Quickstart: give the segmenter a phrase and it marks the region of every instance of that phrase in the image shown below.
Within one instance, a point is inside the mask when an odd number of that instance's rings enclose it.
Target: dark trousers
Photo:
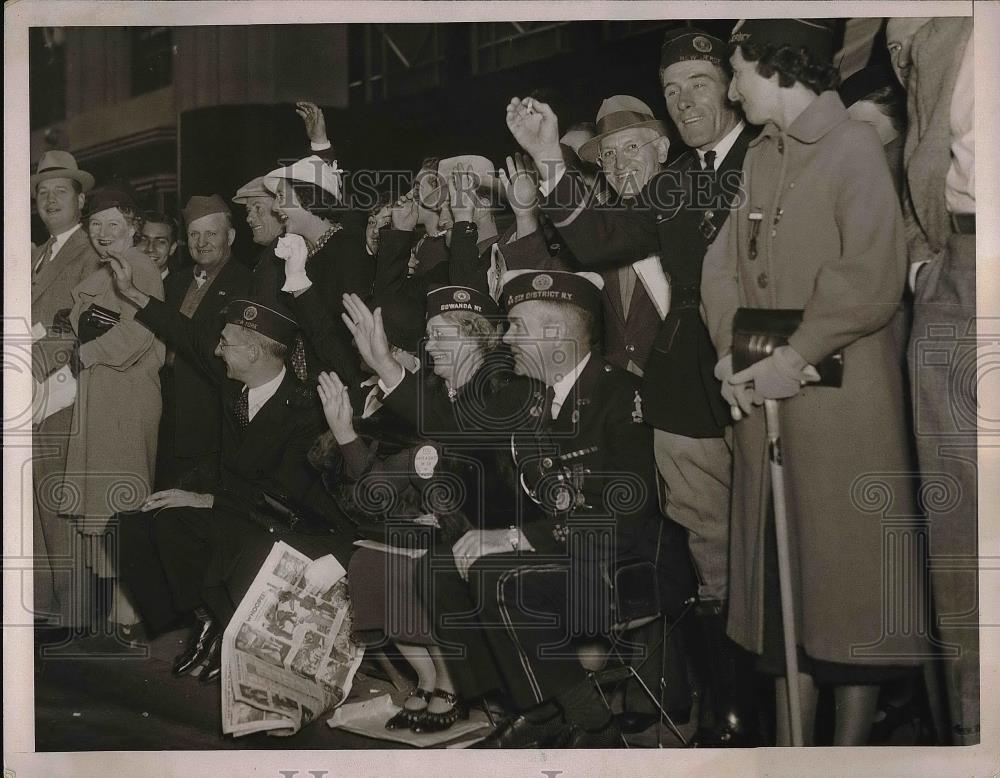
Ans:
[[[573,574],[567,558],[548,558],[533,554],[499,554],[480,558],[470,569],[468,583],[459,578],[448,548],[437,547],[418,564],[416,585],[419,595],[430,612],[436,643],[441,647],[459,694],[468,700],[498,688],[506,690],[517,710],[529,709],[564,692],[588,678],[576,651],[575,639],[603,633],[609,621],[607,590],[599,583]]]

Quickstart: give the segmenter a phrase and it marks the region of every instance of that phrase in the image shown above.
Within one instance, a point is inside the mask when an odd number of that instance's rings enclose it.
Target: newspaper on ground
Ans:
[[[317,717],[341,704],[347,697],[365,649],[351,639],[351,606],[344,568],[330,554],[314,561],[280,540],[275,544],[227,628],[223,640],[222,715],[224,733],[236,736],[265,731],[273,735],[292,735]]]

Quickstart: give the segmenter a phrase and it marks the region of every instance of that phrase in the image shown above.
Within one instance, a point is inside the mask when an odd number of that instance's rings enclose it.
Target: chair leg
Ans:
[[[659,701],[639,675],[636,673],[634,668],[629,667],[630,673],[650,700],[659,710],[661,717],[661,722],[666,724],[671,731],[684,747],[688,747],[688,742],[665,709],[662,703],[662,695]],[[661,696],[662,694],[662,689],[665,685],[661,677]]]
[[[610,704],[601,686],[596,677],[595,673],[591,671],[588,674],[592,684],[602,700],[610,715],[614,715]],[[631,748],[625,736],[624,733],[620,733],[620,737],[625,748]]]
[[[495,729],[497,725],[496,721],[489,706],[488,702],[485,696],[480,698],[480,704],[482,709],[486,715],[491,726]]]

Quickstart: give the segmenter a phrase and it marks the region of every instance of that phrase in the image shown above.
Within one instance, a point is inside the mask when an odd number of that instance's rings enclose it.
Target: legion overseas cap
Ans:
[[[804,48],[816,59],[825,62],[831,62],[833,54],[833,27],[828,21],[821,19],[778,19],[744,19],[737,23],[732,32],[729,42],[732,47],[742,44],[779,47],[786,46],[795,49]]]
[[[604,283],[600,275],[590,272],[515,270],[505,272],[502,278],[502,298],[508,312],[519,303],[535,300],[572,304],[598,315],[602,308],[601,295]]]
[[[253,179],[239,188],[231,200],[236,203],[244,204],[250,199],[256,197],[273,197],[272,193],[265,188],[264,183],[264,177],[260,176]]]
[[[470,287],[458,286],[444,286],[429,291],[427,297],[426,317],[428,320],[439,314],[458,311],[467,311],[487,317],[494,317],[500,315],[496,304],[489,295]]]
[[[238,299],[230,302],[224,310],[225,322],[239,326],[258,333],[287,346],[291,344],[299,326],[296,321],[276,310],[256,301],[245,299]]]
[[[230,214],[230,211],[224,200],[218,194],[213,194],[209,196],[203,196],[195,195],[190,198],[182,213],[186,224],[189,225],[196,220],[205,216],[216,213],[223,213]]]
[[[699,29],[686,27],[668,31],[665,35],[661,51],[660,71],[678,62],[693,60],[704,60],[720,66],[723,58],[728,57],[728,47],[723,41]]]

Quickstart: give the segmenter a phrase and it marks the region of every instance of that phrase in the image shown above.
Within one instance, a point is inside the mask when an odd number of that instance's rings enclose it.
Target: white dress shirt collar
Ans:
[[[726,156],[733,146],[746,125],[742,120],[712,148],[716,153],[714,161],[714,169],[718,170]],[[702,167],[704,167],[704,157],[705,151],[695,149]]]
[[[287,369],[283,366],[280,372],[273,379],[262,385],[248,389],[248,418],[252,421],[258,411],[274,396],[285,377]]]
[[[591,352],[587,352],[589,353],[568,373],[562,378],[553,384],[552,387],[554,394],[551,409],[551,414],[553,419],[557,418],[562,406],[574,385],[591,358]]]
[[[68,240],[77,230],[81,229],[81,225],[78,223],[67,230],[52,237],[53,239],[52,250],[48,261],[50,261],[55,258],[61,248],[65,245]]]

